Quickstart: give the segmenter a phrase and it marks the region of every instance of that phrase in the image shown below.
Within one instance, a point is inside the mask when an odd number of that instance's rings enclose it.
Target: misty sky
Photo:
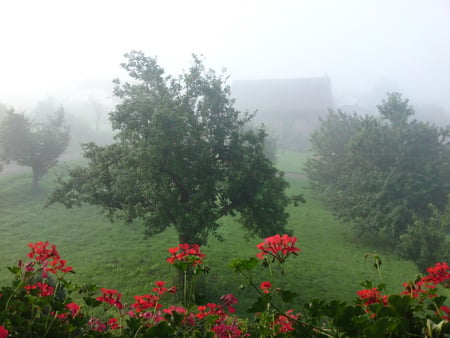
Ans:
[[[101,78],[112,79],[123,75],[118,64],[124,61],[123,54],[132,49],[139,49],[159,58],[161,64],[168,72],[176,74],[189,66],[191,53],[203,54],[208,66],[217,69],[226,67],[232,79],[258,79],[304,77],[328,75],[331,79],[334,95],[338,97],[377,90],[399,90],[414,103],[418,101],[442,105],[450,115],[450,0],[364,0],[230,1],[201,0],[167,1],[60,1],[39,0],[35,1],[0,1],[0,40],[2,44],[0,58],[0,101],[24,108],[29,100],[40,99],[73,88],[83,79]]]

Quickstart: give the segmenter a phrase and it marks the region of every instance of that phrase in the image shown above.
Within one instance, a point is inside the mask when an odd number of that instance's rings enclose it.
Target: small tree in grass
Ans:
[[[116,81],[115,95],[122,101],[110,115],[110,120],[117,133],[113,144],[101,147],[91,143],[84,146],[84,155],[89,161],[88,167],[71,169],[67,177],[62,177],[57,188],[51,194],[49,203],[62,202],[67,208],[84,203],[97,205],[106,210],[111,219],[120,218],[129,221],[140,218],[144,220],[148,234],[158,233],[173,225],[178,232],[180,243],[199,244],[206,242],[209,233],[221,237],[216,231],[219,226],[218,220],[225,215],[239,216],[242,223],[251,233],[263,236],[284,230],[288,215],[285,208],[292,201],[301,201],[301,197],[288,197],[285,192],[288,185],[283,176],[264,155],[265,131],[244,129],[245,124],[251,120],[251,116],[234,109],[229,87],[223,76],[205,68],[201,60],[194,56],[191,68],[177,78],[166,75],[155,58],[147,57],[141,52],[134,51],[126,55],[128,62],[122,65],[131,78],[131,82]]]
[[[39,181],[48,171],[53,166],[57,163],[57,159],[66,150],[69,140],[69,129],[64,122],[64,111],[62,107],[49,117],[47,123],[35,123],[22,114],[15,113],[13,109],[10,109],[0,124],[0,155],[5,162],[14,161],[19,165],[31,167],[33,172],[33,187],[37,188]]]

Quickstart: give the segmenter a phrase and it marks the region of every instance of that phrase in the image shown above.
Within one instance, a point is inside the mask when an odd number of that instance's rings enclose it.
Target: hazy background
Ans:
[[[1,1],[0,40],[1,44],[0,65],[0,102],[15,106],[20,111],[32,110],[37,101],[52,97],[59,103],[73,102],[94,97],[105,105],[113,104],[110,91],[112,78],[125,76],[118,65],[124,61],[123,54],[134,48],[158,57],[162,66],[170,73],[176,74],[189,66],[191,53],[204,54],[207,65],[216,69],[227,68],[231,80],[330,76],[335,104],[351,105],[360,102],[370,109],[388,91],[399,90],[424,114],[436,115],[432,119],[450,120],[450,0],[371,0],[327,1],[323,0],[293,1],[215,1],[211,0],[193,1],[57,1],[42,0],[38,1]]]

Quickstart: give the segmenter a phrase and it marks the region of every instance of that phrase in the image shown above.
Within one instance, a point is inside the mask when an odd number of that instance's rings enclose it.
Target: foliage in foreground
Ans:
[[[322,194],[336,215],[345,222],[353,222],[357,235],[377,236],[400,250],[417,263],[422,270],[437,260],[449,259],[449,244],[446,239],[450,229],[450,224],[447,207],[450,190],[450,128],[444,128],[410,119],[414,113],[413,109],[399,93],[392,93],[378,107],[381,117],[353,115],[341,112],[330,112],[321,122],[320,128],[312,134],[312,157],[308,159],[305,169],[313,188]],[[424,241],[420,241],[424,236],[429,237]]]
[[[178,231],[180,243],[204,244],[210,233],[220,237],[216,230],[219,226],[218,220],[226,215],[237,216],[250,234],[257,234],[264,237],[276,232],[284,232],[288,217],[286,207],[292,202],[304,201],[301,197],[291,198],[284,193],[289,184],[264,153],[266,134],[264,130],[244,129],[252,117],[246,113],[241,113],[234,108],[226,78],[206,69],[201,61],[194,56],[192,68],[177,78],[165,75],[155,58],[147,57],[141,52],[134,51],[127,55],[129,61],[122,65],[132,79],[130,83],[117,80],[114,93],[122,101],[110,115],[112,126],[117,133],[113,144],[101,147],[93,143],[84,145],[84,155],[89,162],[87,167],[71,169],[67,176],[60,178],[58,186],[51,195],[48,203],[61,203],[68,207],[84,204],[96,205],[104,209],[111,219],[120,218],[127,221],[143,219],[148,235],[159,233],[171,225]]]
[[[231,294],[224,294],[218,303],[211,303],[190,305],[191,299],[186,295],[187,285],[181,283],[182,304],[164,305],[165,294],[179,292],[176,287],[166,287],[165,281],[157,281],[152,291],[145,295],[136,295],[132,304],[123,303],[121,293],[115,289],[98,288],[92,285],[78,286],[71,283],[67,277],[74,270],[60,256],[55,246],[47,242],[29,243],[31,250],[26,259],[9,268],[14,275],[13,286],[1,288],[0,307],[0,337],[14,336],[27,337],[80,337],[84,336],[123,337],[284,337],[294,336],[315,337],[424,337],[450,337],[450,308],[445,304],[450,288],[450,266],[446,263],[438,263],[427,270],[427,275],[404,284],[406,290],[399,295],[388,295],[383,282],[375,288],[369,280],[363,283],[364,289],[358,291],[355,303],[351,305],[335,300],[312,300],[302,305],[295,302],[296,293],[284,289],[282,285],[272,285],[268,277],[254,275],[254,269],[261,262],[266,268],[270,277],[274,268],[284,273],[283,266],[288,258],[299,254],[301,250],[296,247],[296,237],[275,235],[267,238],[257,246],[258,252],[255,258],[235,259],[230,267],[244,278],[245,284],[255,290],[255,301],[248,311],[254,317],[244,318],[235,314],[234,305],[239,301]],[[182,244],[170,249],[167,261],[181,271],[192,275],[191,282],[201,272],[209,271],[204,264],[205,256],[198,245]],[[380,271],[381,260],[373,255],[375,268]]]

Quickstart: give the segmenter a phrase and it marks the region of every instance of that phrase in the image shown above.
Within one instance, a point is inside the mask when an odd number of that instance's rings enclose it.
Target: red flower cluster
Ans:
[[[59,271],[66,273],[70,272],[74,269],[72,267],[66,266],[67,260],[62,260],[57,250],[55,245],[49,243],[48,241],[44,242],[41,241],[36,243],[30,243],[27,245],[31,248],[31,252],[27,256],[35,260],[39,264],[43,266],[43,277],[46,278],[46,272],[50,272],[55,274]],[[25,265],[26,271],[34,271],[34,263],[30,262]],[[21,261],[19,265],[20,266],[22,265]]]
[[[222,318],[227,316],[225,312],[223,310],[222,306],[219,305],[214,303],[208,303],[204,306],[198,306],[197,309],[199,311],[195,316],[196,318],[201,319],[211,315],[212,316],[218,316]]]
[[[122,309],[123,305],[120,300],[122,296],[122,294],[117,291],[118,290],[112,289],[101,288],[102,296],[96,298],[97,301],[103,302],[114,306],[118,308],[118,309]]]
[[[27,290],[39,289],[39,296],[44,297],[52,296],[54,293],[54,288],[46,283],[38,282],[34,285],[26,285],[24,288]]]
[[[187,312],[187,311],[184,307],[171,305],[171,306],[162,310],[164,313],[168,314],[173,315],[174,311],[175,312],[179,314],[186,314]]]
[[[122,328],[123,327],[119,325],[119,320],[116,318],[110,318],[108,321],[108,325],[110,329],[114,330]]]
[[[272,288],[272,284],[268,281],[265,281],[260,284],[260,289],[263,290],[263,293],[267,294],[269,293],[271,288]]]
[[[427,268],[428,275],[425,276],[419,279],[414,282],[404,283],[405,290],[401,294],[409,295],[413,298],[417,298],[422,295],[426,295],[431,298],[437,295],[433,292],[439,284],[445,288],[450,288],[450,266],[445,262],[441,263],[436,263],[434,267]]]
[[[247,323],[236,316],[231,316],[235,311],[234,305],[239,301],[231,294],[223,295],[220,299],[222,304],[209,303],[189,312],[186,308],[178,306],[170,306],[164,309],[160,302],[161,296],[168,292],[176,292],[175,287],[167,288],[165,281],[156,281],[153,293],[141,296],[134,296],[135,302],[124,310],[119,311],[121,317],[100,320],[94,317],[90,318],[88,324],[89,329],[100,332],[122,329],[120,319],[128,321],[125,315],[143,320],[143,326],[152,327],[162,321],[168,321],[168,327],[174,323],[184,329],[190,330],[197,325],[199,329],[207,330],[209,334],[215,337],[246,337]],[[34,260],[26,263],[19,262],[20,272],[33,272],[37,266],[37,271],[56,273],[60,271],[65,273],[71,271],[71,267],[66,267],[66,261],[61,259],[55,247],[47,242],[29,243],[32,250],[27,256]],[[428,274],[414,282],[405,284],[407,290],[402,293],[417,297],[424,295],[431,297],[437,296],[436,287],[450,288],[450,267],[445,261],[427,269]],[[260,260],[270,256],[282,263],[291,254],[297,255],[300,249],[294,246],[298,240],[294,237],[276,235],[266,239],[256,247],[262,251],[257,255]],[[294,310],[289,310],[284,313],[278,312],[267,317],[268,313],[255,314],[265,320],[263,330],[269,328],[276,335],[292,335],[295,328],[301,318],[300,313],[294,314]],[[171,257],[166,260],[172,264],[183,263],[184,267],[190,264],[194,266],[202,264],[205,255],[201,253],[199,245],[180,244],[179,247],[169,249]],[[388,296],[383,296],[378,288],[361,290],[357,292],[360,300],[359,304],[373,319],[376,315],[370,305],[377,304],[388,306]],[[79,305],[75,303],[69,303],[64,305],[60,304],[46,312],[66,323],[72,325],[71,318],[77,318],[76,322],[81,322],[89,317],[84,318]],[[97,300],[122,310],[125,306],[121,301],[122,295],[117,290],[101,288],[102,295]],[[30,294],[45,297],[54,295],[55,289],[51,286],[42,282],[25,285],[27,299]],[[435,315],[443,320],[450,321],[450,307],[436,305]],[[260,284],[260,293],[269,294],[273,288],[270,281],[265,281]],[[29,273],[17,274],[15,268],[14,273],[25,281],[29,283],[31,279]],[[0,338],[6,338],[9,334],[5,327],[0,325]],[[181,315],[181,319],[177,316],[170,319],[175,313]],[[11,326],[7,326],[11,330],[15,329]]]
[[[131,304],[131,306],[137,314],[138,313],[143,313],[150,309],[158,310],[163,306],[159,303],[160,297],[152,294],[148,294],[146,295],[139,296],[139,295],[134,296],[135,302],[136,303]],[[134,316],[134,312],[132,311],[131,310],[130,315]]]
[[[76,316],[81,315],[80,311],[81,309],[79,305],[73,302],[71,303],[66,304],[66,309],[70,310],[69,311],[57,315],[57,318],[61,320],[66,320],[69,316],[73,318],[78,317]],[[52,316],[53,315],[56,313],[52,312]]]
[[[382,296],[378,288],[374,288],[370,289],[364,289],[356,292],[361,300],[362,300],[364,305],[367,306],[374,304],[382,304],[385,306],[389,305],[388,304],[388,296],[386,295]],[[371,315],[372,319],[373,318],[377,315],[373,312]],[[370,313],[370,309],[365,308],[366,313]]]
[[[80,312],[80,306],[78,304],[71,302],[73,303],[70,303],[66,304],[66,308],[69,309],[71,315],[74,319]]]
[[[181,244],[177,247],[167,249],[171,255],[167,260],[168,263],[173,264],[180,262],[187,262],[192,264],[193,266],[198,265],[203,263],[204,254],[200,252],[200,247],[196,244],[189,245],[191,244]]]
[[[291,237],[286,234],[280,236],[279,234],[266,238],[263,242],[257,245],[257,248],[262,251],[255,255],[260,259],[264,259],[266,255],[272,256],[273,258],[277,260],[282,264],[290,254],[298,255],[296,253],[301,251],[299,248],[295,247],[296,241],[297,243],[297,238],[293,236]]]
[[[137,312],[139,317],[147,317],[151,314],[147,310],[154,311],[158,310],[163,306],[159,302],[160,296],[167,292],[174,293],[176,292],[176,287],[166,288],[164,281],[158,281],[154,283],[156,287],[152,290],[158,295],[149,294],[141,296],[134,296],[135,303],[131,304],[132,311],[128,312],[130,316],[135,316]],[[183,307],[184,313],[186,310]],[[170,310],[176,310],[174,308]],[[182,308],[177,308],[178,310]]]
[[[105,332],[109,329],[114,330],[122,328],[123,327],[119,325],[119,320],[116,318],[111,318],[106,322],[103,321],[98,318],[94,317],[91,317],[88,322],[88,325],[91,330],[98,332]]]
[[[360,299],[364,302],[363,304],[367,306],[373,304],[379,303],[384,305],[387,306],[388,302],[388,298],[385,294],[383,297],[378,289],[379,288],[374,288],[370,289],[365,289],[358,291],[357,292],[358,295]]]
[[[445,306],[441,306],[439,310],[443,312],[441,313],[446,313],[444,314],[446,315],[442,314],[442,318],[445,320],[446,320],[450,322],[450,307]]]
[[[153,287],[153,292],[155,292],[159,294],[160,295],[164,294],[166,292],[172,293],[176,293],[176,288],[177,287],[173,286],[169,289],[165,287],[164,288],[165,282],[163,281],[158,281],[156,282],[155,283],[156,287],[154,289]]]
[[[232,323],[231,325],[228,325],[224,323],[220,323],[211,329],[214,333],[214,337],[219,338],[238,338],[243,337],[250,336],[250,334],[245,334],[241,331],[236,323]]]
[[[450,266],[445,262],[441,263],[436,263],[434,267],[431,267],[427,269],[428,275],[423,278],[426,282],[433,283],[431,284],[436,285],[440,284],[445,288],[450,288]]]
[[[60,257],[57,250],[55,245],[51,245],[48,241],[44,242],[40,241],[41,242],[34,243],[30,243],[27,245],[31,248],[31,252],[27,255],[29,258],[33,258],[37,261],[39,262],[43,262],[48,260],[52,258],[60,258]]]
[[[280,315],[276,316],[274,323],[276,329],[278,334],[290,332],[294,330],[294,326],[295,322],[296,321],[300,318],[300,314],[293,314],[293,309],[286,311],[284,315]]]
[[[107,326],[106,323],[102,322],[99,318],[91,317],[88,322],[88,325],[91,330],[99,332],[103,332],[107,330]]]
[[[236,311],[233,305],[238,303],[237,297],[236,299],[233,294],[225,294],[227,295],[223,295],[220,299],[222,301],[223,305],[228,307],[228,312],[232,314]]]
[[[7,338],[8,336],[8,332],[9,334],[8,330],[6,330],[4,326],[0,326],[0,338]]]

